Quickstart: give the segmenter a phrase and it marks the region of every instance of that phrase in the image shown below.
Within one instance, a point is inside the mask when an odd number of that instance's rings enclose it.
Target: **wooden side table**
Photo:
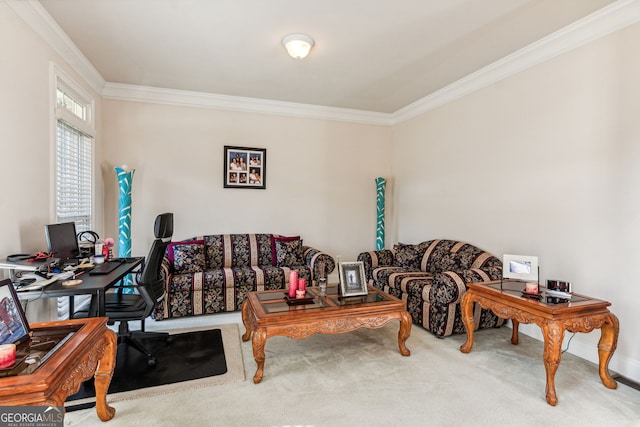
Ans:
[[[31,324],[34,336],[67,329],[75,333],[33,372],[0,378],[0,401],[3,405],[12,406],[26,405],[63,406],[67,397],[77,392],[82,382],[94,376],[96,393],[96,413],[103,422],[114,418],[115,409],[107,404],[106,399],[107,391],[114,371],[117,346],[117,338],[115,333],[106,327],[107,317],[93,318]]]
[[[467,334],[467,340],[459,349],[464,353],[468,353],[472,350],[474,330],[473,303],[478,302],[482,308],[490,309],[499,317],[513,320],[513,328],[511,341],[513,345],[518,345],[518,323],[534,323],[541,327],[544,340],[544,350],[543,357],[546,373],[546,401],[554,407],[558,400],[556,395],[554,379],[561,357],[561,348],[565,330],[572,332],[590,332],[595,329],[601,329],[601,337],[598,344],[599,366],[599,374],[604,386],[614,390],[618,384],[609,374],[608,365],[617,345],[619,326],[617,317],[608,310],[609,302],[573,293],[572,301],[561,303],[549,303],[522,297],[524,282],[496,281],[494,282],[470,283],[461,303],[462,317]]]

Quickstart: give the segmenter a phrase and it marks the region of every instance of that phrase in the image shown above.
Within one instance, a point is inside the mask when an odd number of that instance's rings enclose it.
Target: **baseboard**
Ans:
[[[613,378],[619,383],[621,383],[638,391],[640,391],[640,384],[620,375],[614,375]]]

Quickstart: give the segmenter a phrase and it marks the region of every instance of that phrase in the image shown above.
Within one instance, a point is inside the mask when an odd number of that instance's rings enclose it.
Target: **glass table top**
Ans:
[[[525,283],[526,282],[504,281],[502,282],[492,283],[485,285],[487,286],[515,296],[524,297],[531,297],[524,293]],[[539,286],[540,294],[539,292],[540,297],[536,298],[539,302],[550,305],[563,303],[574,302],[588,301],[589,299],[585,297],[574,294],[573,293],[570,299],[563,298],[547,295],[546,288]]]
[[[328,308],[337,308],[352,305],[378,303],[376,302],[392,301],[387,295],[375,289],[369,289],[369,293],[363,296],[345,297],[340,297],[337,285],[329,285],[327,288],[327,295],[324,297],[319,296],[319,288],[315,287],[311,287],[307,288],[307,298],[300,302],[292,301],[287,302],[288,294],[284,291],[259,293],[258,298],[266,313],[277,313],[304,310],[308,310]]]

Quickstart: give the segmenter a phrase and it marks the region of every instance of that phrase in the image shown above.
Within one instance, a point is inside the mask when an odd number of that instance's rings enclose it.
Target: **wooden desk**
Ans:
[[[54,282],[45,286],[42,290],[24,291],[18,290],[18,296],[20,299],[61,297],[66,296],[70,296],[70,315],[73,311],[73,296],[90,294],[93,296],[91,310],[98,316],[105,316],[105,294],[107,290],[115,286],[126,276],[130,274],[144,261],[144,257],[139,257],[131,262],[124,262],[111,272],[104,275],[91,275],[87,272],[78,277],[84,281],[79,286],[69,287],[64,287],[60,281]]]
[[[115,333],[106,327],[107,318],[90,318],[84,319],[38,323],[30,325],[35,334],[56,328],[67,327],[77,330],[69,340],[65,343],[32,373],[11,376],[0,378],[0,401],[3,405],[12,406],[27,405],[62,406],[68,396],[75,394],[79,389],[82,382],[94,376],[96,393],[96,413],[103,422],[112,419],[115,414],[115,409],[109,406],[106,401],[107,392],[115,366],[117,339]]]
[[[524,289],[524,282],[503,281],[494,282],[470,283],[461,303],[462,318],[467,334],[467,340],[459,349],[464,353],[469,353],[473,345],[474,326],[473,303],[478,302],[482,308],[490,309],[499,317],[512,320],[513,326],[511,343],[518,345],[518,323],[534,323],[541,327],[544,340],[544,350],[543,357],[546,373],[546,401],[554,407],[558,400],[556,395],[554,379],[561,357],[561,348],[565,330],[572,332],[590,332],[594,329],[601,328],[601,337],[598,344],[599,366],[599,374],[602,382],[607,388],[616,389],[617,383],[608,372],[608,365],[617,345],[619,326],[617,317],[608,310],[609,302],[577,294],[569,302],[559,303],[549,303],[521,296]]]

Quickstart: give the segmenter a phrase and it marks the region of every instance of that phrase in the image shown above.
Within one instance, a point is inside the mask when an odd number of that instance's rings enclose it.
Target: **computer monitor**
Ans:
[[[58,258],[63,262],[72,259],[77,259],[80,254],[77,238],[75,224],[74,222],[68,222],[66,223],[50,224],[45,226],[45,230],[48,252],[53,254],[54,258]]]

